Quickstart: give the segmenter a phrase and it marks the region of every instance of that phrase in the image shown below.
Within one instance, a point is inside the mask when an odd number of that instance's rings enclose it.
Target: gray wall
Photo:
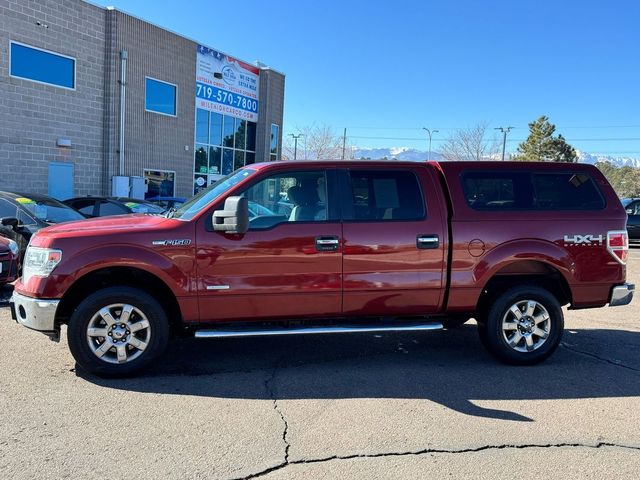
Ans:
[[[279,125],[278,154],[278,160],[281,160],[282,145],[282,141],[285,75],[267,68],[262,68],[260,72],[260,94],[259,117],[257,125],[256,142],[256,162],[269,161],[270,147],[271,124],[275,124]]]
[[[0,190],[19,190],[27,192],[48,193],[48,165],[50,161],[75,163],[75,194],[82,195],[100,191],[102,175],[104,84],[104,59],[105,43],[104,24],[105,10],[77,0],[0,0]],[[10,39],[16,41],[76,58],[76,90],[68,90],[10,77],[9,62]],[[56,140],[59,136],[71,139],[73,145],[70,149],[56,148]],[[37,26],[38,21],[47,26]]]
[[[108,178],[118,173],[118,130],[120,93],[118,80],[120,76],[119,51],[126,50],[128,54],[126,83],[125,152],[125,176],[142,176],[145,168],[176,171],[176,196],[191,196],[193,191],[195,100],[195,65],[197,45],[191,41],[133,17],[118,11],[108,11],[107,16],[115,16],[113,38],[115,38],[110,89],[110,93],[116,113],[111,119],[109,136],[111,154],[107,160]],[[177,85],[177,115],[173,117],[145,111],[145,76]]]

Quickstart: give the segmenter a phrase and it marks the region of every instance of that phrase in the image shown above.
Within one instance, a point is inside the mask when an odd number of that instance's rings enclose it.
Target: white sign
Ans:
[[[196,107],[210,111],[232,116],[238,118],[256,122],[258,117],[259,72],[258,68],[217,51],[198,44],[196,63]]]

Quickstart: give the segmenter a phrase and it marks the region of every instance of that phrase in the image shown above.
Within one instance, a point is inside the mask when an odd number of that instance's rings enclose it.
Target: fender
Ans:
[[[517,262],[527,260],[541,262],[551,266],[560,272],[569,285],[576,283],[575,275],[577,271],[577,265],[566,250],[554,243],[537,239],[518,239],[501,244],[491,250],[478,262],[473,270],[473,278],[476,285],[482,285],[483,289],[491,278],[504,267]]]
[[[101,269],[113,267],[127,267],[140,269],[157,277],[167,285],[176,297],[190,295],[192,291],[192,276],[189,272],[195,272],[194,260],[195,256],[195,248],[183,246],[169,246],[152,249],[130,244],[113,243],[108,245],[100,245],[62,256],[63,260],[49,277],[45,278],[34,277],[30,279],[27,285],[17,285],[17,289],[28,292],[33,296],[44,298],[61,298],[66,291],[77,281],[88,274]]]

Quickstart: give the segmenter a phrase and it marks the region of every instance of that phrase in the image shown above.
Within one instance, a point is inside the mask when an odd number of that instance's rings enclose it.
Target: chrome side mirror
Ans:
[[[236,196],[232,196],[225,199],[224,210],[217,210],[213,212],[212,218],[213,230],[237,234],[244,234],[248,230],[249,224],[248,200],[244,197]]]

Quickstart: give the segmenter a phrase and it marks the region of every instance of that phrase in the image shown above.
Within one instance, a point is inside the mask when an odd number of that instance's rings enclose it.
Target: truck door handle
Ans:
[[[340,243],[340,239],[336,236],[320,236],[315,239],[316,250],[320,252],[333,252],[338,251]]]
[[[416,244],[418,249],[434,249],[439,247],[439,236],[435,234],[431,234],[427,235],[418,235]]]

